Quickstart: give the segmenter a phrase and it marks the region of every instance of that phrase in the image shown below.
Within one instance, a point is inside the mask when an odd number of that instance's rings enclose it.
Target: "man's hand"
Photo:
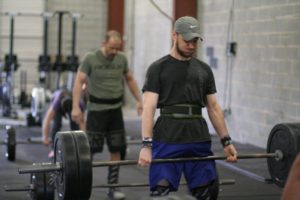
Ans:
[[[43,139],[43,143],[45,146],[49,146],[50,145],[50,141],[49,141],[48,137],[44,137]]]
[[[143,147],[140,151],[138,163],[140,166],[145,167],[149,166],[152,160],[152,149],[148,147]]]
[[[77,124],[81,124],[80,123],[83,119],[83,115],[81,110],[80,107],[74,107],[74,105],[71,113],[72,120],[76,122]]]
[[[233,144],[231,144],[229,145],[224,147],[224,153],[226,157],[227,155],[227,161],[230,162],[236,162],[237,160],[237,152]]]

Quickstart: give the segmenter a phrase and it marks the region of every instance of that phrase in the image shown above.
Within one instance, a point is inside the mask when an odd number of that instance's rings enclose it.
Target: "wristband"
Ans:
[[[225,136],[224,138],[220,138],[222,139],[220,140],[223,147],[225,147],[233,143],[231,137],[229,136]]]
[[[148,148],[152,148],[152,138],[148,137],[144,138],[143,137],[142,144],[142,148],[146,148],[144,147]]]

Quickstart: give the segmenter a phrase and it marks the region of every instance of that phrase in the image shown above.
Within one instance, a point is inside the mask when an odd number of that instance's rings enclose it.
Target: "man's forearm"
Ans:
[[[134,88],[134,89],[131,90],[131,92],[135,98],[137,102],[142,102],[141,93],[140,95],[139,88],[138,89],[137,84]]]
[[[141,102],[142,100],[140,92],[136,82],[134,79],[131,79],[127,81],[128,86],[133,96],[135,97],[136,101]]]
[[[153,109],[149,108],[148,109],[144,109],[142,116],[142,138],[152,138],[153,136],[153,135],[152,131],[154,122],[153,117],[154,119],[154,113]]]
[[[42,137],[45,139],[49,137],[49,126],[45,125],[47,126],[43,127],[43,132]],[[47,127],[48,127],[48,128],[47,129]]]
[[[208,109],[208,113],[211,123],[212,121],[213,126],[215,129],[220,138],[222,138],[228,136],[228,131],[225,122],[224,116],[220,106],[218,105],[217,104],[214,108],[210,109]]]
[[[77,107],[76,108],[80,107],[81,90],[82,85],[80,81],[75,81],[74,86],[72,93],[73,99],[73,106],[72,104],[73,108]]]
[[[44,120],[42,127],[42,135],[43,139],[47,139],[49,136],[49,132],[50,124],[49,120],[45,119],[47,120]]]

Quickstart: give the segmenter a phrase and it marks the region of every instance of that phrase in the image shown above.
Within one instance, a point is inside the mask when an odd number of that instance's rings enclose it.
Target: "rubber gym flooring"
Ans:
[[[223,161],[217,161],[217,168],[219,173],[220,179],[235,179],[235,185],[220,185],[219,200],[279,200],[281,195],[282,189],[268,182],[269,176],[267,169],[266,159],[249,159],[247,160],[240,160],[234,164],[229,164]],[[47,155],[50,148],[39,144],[21,145],[17,145],[16,158],[14,162],[7,161],[5,156],[6,146],[2,145],[0,149],[0,200],[25,200],[30,198],[27,192],[6,192],[3,186],[8,185],[24,186],[29,185],[30,179],[29,174],[18,174],[18,168],[30,165],[35,162],[49,162]],[[143,183],[147,182],[147,168],[143,168],[136,166],[121,166],[120,173],[119,183]],[[28,127],[15,125],[17,136],[17,140],[25,139],[29,137],[41,137],[41,127]],[[137,187],[139,188],[122,188],[121,191],[125,193],[127,200],[134,200],[147,199],[149,193],[148,188]],[[140,135],[140,119],[136,118],[127,118],[125,114],[125,123],[127,135],[138,139]],[[93,185],[106,184],[107,171],[107,167],[98,167],[93,169]],[[239,153],[261,153],[266,151],[250,145],[246,145],[235,143]],[[106,195],[107,189],[103,188],[93,188],[90,200],[97,200],[106,199]],[[140,147],[139,145],[130,145],[128,149],[127,159],[137,159]],[[185,186],[181,186],[178,192],[170,193],[175,199],[187,199],[187,190]],[[221,146],[217,137],[213,136],[213,147],[215,154],[223,154]],[[107,148],[103,153],[94,155],[94,161],[104,161],[108,159]],[[0,140],[5,139],[5,130],[3,124],[3,119],[1,119],[0,134]],[[67,131],[67,126],[63,128]],[[11,121],[7,123],[13,123]]]

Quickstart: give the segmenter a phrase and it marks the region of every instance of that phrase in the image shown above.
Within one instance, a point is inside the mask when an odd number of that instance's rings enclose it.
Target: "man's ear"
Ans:
[[[172,33],[172,39],[175,40],[177,39],[178,35],[174,30]]]

